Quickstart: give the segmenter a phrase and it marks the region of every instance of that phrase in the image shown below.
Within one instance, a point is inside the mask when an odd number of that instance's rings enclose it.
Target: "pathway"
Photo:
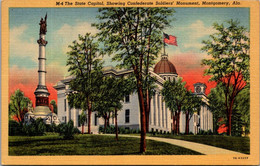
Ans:
[[[187,141],[175,139],[170,138],[152,137],[146,137],[146,139],[163,142],[168,143],[174,145],[180,146],[185,148],[190,149],[203,154],[209,155],[224,154],[237,155],[241,154],[239,155],[243,154],[241,153],[216,147],[208,145],[198,143]],[[140,136],[126,135],[124,135],[120,134],[119,136],[125,137],[129,137],[140,138]],[[113,134],[105,134],[107,135],[116,136]]]

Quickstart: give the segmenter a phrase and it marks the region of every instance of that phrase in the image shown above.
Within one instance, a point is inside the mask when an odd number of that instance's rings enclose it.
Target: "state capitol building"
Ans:
[[[168,55],[163,54],[159,62],[155,65],[154,69],[150,69],[150,75],[156,78],[156,91],[155,96],[152,97],[150,111],[149,131],[152,131],[164,133],[171,133],[173,123],[171,111],[167,108],[162,96],[161,92],[163,85],[166,80],[171,80],[179,78],[175,67],[168,59]],[[70,90],[69,87],[69,83],[73,77],[67,77],[57,83],[54,87],[57,91],[57,95],[58,117],[62,123],[66,123],[70,120],[73,120],[75,127],[81,128],[79,121],[80,113],[81,115],[82,110],[69,107],[68,103],[67,96]],[[207,131],[209,130],[213,131],[213,115],[209,109],[208,104],[207,97],[205,93],[206,85],[202,83],[197,83],[193,85],[195,90],[194,94],[202,98],[202,99],[206,105],[202,105],[200,110],[198,113],[194,113],[189,123],[189,129],[193,134],[197,134],[201,130]],[[118,126],[123,127],[127,129],[140,129],[141,127],[139,106],[138,101],[138,97],[137,93],[133,93],[133,94],[126,96],[122,104],[123,105],[122,109],[118,113]],[[97,117],[97,113],[93,112],[91,115],[91,132],[98,133],[99,127],[104,125],[104,119]],[[103,71],[104,75],[111,75],[116,77],[129,74],[133,71],[131,70],[118,70],[112,67],[107,67]],[[181,112],[180,117],[180,133],[185,133],[185,114]],[[115,124],[115,119],[111,117],[109,121],[111,125]]]

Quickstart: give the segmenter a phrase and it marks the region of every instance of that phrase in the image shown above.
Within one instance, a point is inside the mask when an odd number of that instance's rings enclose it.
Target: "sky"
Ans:
[[[47,23],[47,30],[46,39],[48,43],[46,47],[46,70],[47,68],[46,85],[50,92],[50,101],[53,99],[57,101],[57,93],[53,86],[60,80],[68,76],[66,64],[67,57],[66,53],[69,51],[68,46],[77,38],[79,33],[83,35],[88,32],[94,34],[98,32],[96,28],[91,26],[92,23],[99,23],[96,17],[99,13],[97,8],[9,8],[9,28],[10,32],[9,53],[9,97],[17,89],[22,90],[35,104],[34,92],[38,83],[38,56],[39,48],[37,41],[39,38],[39,23],[41,18],[48,14]],[[166,53],[168,53],[168,58],[175,66],[178,74],[186,82],[189,89],[193,90],[193,84],[197,82],[205,83],[208,87],[205,93],[209,94],[211,88],[215,86],[213,82],[208,82],[209,76],[202,76],[206,67],[201,65],[201,60],[208,57],[205,52],[201,52],[202,41],[208,39],[208,36],[216,32],[211,25],[215,22],[220,24],[231,19],[240,21],[240,24],[244,26],[249,30],[249,8],[174,8],[175,12],[171,26],[165,29],[164,32],[177,37],[178,47],[170,45],[166,47]],[[103,60],[105,61],[105,66],[115,66],[116,62],[111,62],[111,57],[104,56]],[[157,61],[161,60],[159,55]]]

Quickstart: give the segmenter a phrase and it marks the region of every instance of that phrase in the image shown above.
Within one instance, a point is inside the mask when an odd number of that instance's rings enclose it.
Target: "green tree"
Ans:
[[[56,115],[57,113],[57,105],[55,100],[51,100],[50,105],[52,105],[53,111]]]
[[[70,50],[67,54],[68,55],[67,66],[69,66],[68,70],[73,77],[73,78],[70,82],[70,88],[72,92],[68,96],[69,103],[70,107],[80,108],[84,111],[88,110],[88,133],[91,134],[91,123],[92,103],[95,101],[96,91],[99,87],[99,79],[103,77],[102,70],[101,72],[102,66],[102,62],[97,58],[100,56],[99,43],[94,41],[94,37],[89,33],[85,33],[87,34],[83,36],[79,34],[78,39],[80,41],[73,41],[72,45],[69,46]]]
[[[84,111],[83,110],[79,118],[79,121],[82,127],[82,131],[81,131],[83,135],[84,133],[84,124],[86,120],[86,115]]]
[[[232,123],[232,124],[237,127],[233,127],[232,132],[236,135],[246,135],[250,133],[250,90],[249,83],[238,95],[235,101],[234,109],[236,114],[237,115],[233,115],[232,119],[235,123]],[[236,117],[237,121],[233,119],[235,119]]]
[[[15,120],[20,123],[23,123],[24,121],[24,116],[27,111],[28,113],[28,104],[32,102],[31,101],[29,98],[25,97],[23,92],[21,90],[17,89],[14,94],[12,94],[10,98],[9,109],[9,118]]]
[[[148,68],[152,66],[162,46],[161,34],[163,29],[168,26],[170,22],[169,17],[173,15],[174,11],[172,8],[100,8],[99,11],[101,14],[97,17],[102,21],[95,25],[100,32],[99,35],[101,41],[104,41],[105,51],[109,54],[114,53],[113,60],[120,62],[119,66],[128,69],[132,69],[136,79],[136,84],[139,102],[140,112],[141,131],[141,135],[140,152],[145,152],[146,148],[146,143],[145,139],[146,135],[146,111],[145,102],[147,106],[148,105],[145,100],[144,91],[144,84],[143,80],[147,80],[148,74],[149,73]],[[149,92],[145,95],[149,97]]]
[[[113,112],[112,103],[112,96],[113,90],[112,92],[113,80],[115,78],[107,76],[109,77],[103,77],[103,78],[99,80],[100,84],[100,86],[97,92],[95,93],[97,93],[96,97],[97,99],[93,104],[93,110],[98,112],[98,117],[102,117],[104,120],[104,132],[106,132],[107,125],[109,125],[109,121],[111,113]]]
[[[117,113],[122,107],[122,103],[121,103],[124,99],[125,95],[127,95],[131,93],[133,88],[132,83],[129,79],[123,77],[117,78],[108,76],[104,76],[102,80],[99,80],[103,82],[102,83],[98,92],[98,96],[97,100],[94,104],[94,108],[98,113],[99,117],[103,117],[104,121],[104,131],[106,131],[109,119],[111,116],[111,114],[114,114],[116,127],[115,125],[116,131],[116,138],[118,141],[118,134],[117,117]]]
[[[185,113],[186,122],[185,129],[185,134],[189,134],[189,124],[190,120],[195,112],[199,112],[202,104],[202,99],[196,95],[192,94],[192,92],[191,91],[187,91],[186,98],[184,104],[184,108],[183,112]]]
[[[219,84],[214,88],[212,88],[208,96],[210,109],[212,111],[213,115],[213,126],[214,132],[215,134],[219,133],[217,131],[220,125],[222,125],[223,122],[221,120],[222,118],[225,122],[227,118],[226,117],[225,99],[225,96],[223,88],[222,89],[221,84]]]
[[[171,111],[174,116],[175,116],[173,122],[173,132],[175,132],[178,134],[179,134],[179,130],[180,116],[181,111],[185,110],[186,107],[185,102],[186,104],[185,100],[187,97],[187,90],[185,87],[186,82],[182,82],[182,80],[181,78],[177,79],[179,80],[167,81],[163,84],[162,95],[164,96],[164,100],[167,106]],[[175,123],[175,127],[174,125]]]
[[[232,116],[232,135],[240,136],[243,134],[248,134],[250,130],[250,89],[248,84],[237,96],[234,102],[234,106],[233,107],[234,113]],[[218,120],[222,119],[226,120],[227,118],[225,104],[225,97],[224,88],[221,84],[217,84],[216,88],[211,89],[211,91],[209,95],[208,94],[210,109],[212,110],[213,114],[213,122],[215,131],[213,132],[217,133],[217,130],[222,123],[222,122]],[[243,131],[243,128],[245,128],[245,131]]]
[[[215,81],[218,83],[222,83],[224,87],[225,100],[225,104],[227,117],[228,135],[231,135],[232,115],[234,112],[233,108],[235,100],[237,96],[243,89],[249,81],[249,49],[250,47],[249,42],[248,33],[245,27],[239,25],[238,21],[229,20],[231,21],[227,21],[227,27],[223,24],[219,24],[215,23],[213,26],[217,31],[217,33],[210,35],[210,39],[206,41],[202,41],[205,46],[201,50],[208,52],[206,53],[212,57],[208,59],[203,59],[202,64],[210,67],[204,71],[206,75],[211,75],[210,81]]]
[[[124,99],[125,96],[131,94],[134,90],[134,86],[132,83],[131,76],[129,76],[125,78],[124,77],[118,78],[114,78],[113,85],[111,88],[111,89],[113,92],[112,94],[111,92],[112,106],[114,109],[115,122],[116,134],[116,140],[118,140],[118,130],[117,119],[117,115],[118,111],[122,109],[122,103]]]

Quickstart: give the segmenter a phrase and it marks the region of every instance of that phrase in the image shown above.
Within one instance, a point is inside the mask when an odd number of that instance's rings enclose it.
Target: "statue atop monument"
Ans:
[[[46,13],[44,21],[42,17],[39,24],[40,26],[40,34],[46,34],[47,30],[47,13]]]

